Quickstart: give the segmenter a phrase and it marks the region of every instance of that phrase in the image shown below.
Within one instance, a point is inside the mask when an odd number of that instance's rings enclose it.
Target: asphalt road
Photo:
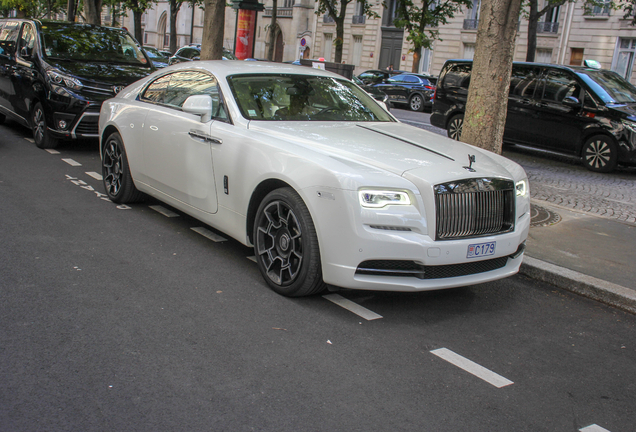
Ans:
[[[182,214],[166,217],[155,201],[120,207],[103,198],[96,143],[63,144],[54,155],[34,147],[26,130],[10,123],[0,129],[0,431],[580,431],[636,431],[636,341],[636,317],[520,276],[478,286],[417,294],[339,291],[335,297],[284,298],[267,289],[249,250],[234,240],[212,241],[192,228],[210,228]],[[344,299],[363,309],[360,316],[333,302]]]

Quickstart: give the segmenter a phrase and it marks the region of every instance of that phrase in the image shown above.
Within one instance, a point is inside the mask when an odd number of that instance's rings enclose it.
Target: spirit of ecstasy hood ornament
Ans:
[[[476,172],[476,170],[472,168],[472,165],[475,161],[475,155],[470,155],[469,153],[468,157],[469,161],[469,165],[467,166],[462,167],[470,172]]]

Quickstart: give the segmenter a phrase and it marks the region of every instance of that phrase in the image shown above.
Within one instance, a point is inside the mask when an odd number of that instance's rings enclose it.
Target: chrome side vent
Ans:
[[[514,182],[510,180],[491,178],[475,178],[435,185],[436,219],[436,240],[445,240],[476,237],[508,232],[514,230],[515,198]]]

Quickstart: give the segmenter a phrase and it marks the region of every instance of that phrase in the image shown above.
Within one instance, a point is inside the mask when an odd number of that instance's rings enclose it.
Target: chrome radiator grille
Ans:
[[[514,227],[514,203],[515,193],[514,182],[503,179],[479,178],[446,183],[435,186],[436,217],[436,240],[443,240],[476,237],[512,231]]]

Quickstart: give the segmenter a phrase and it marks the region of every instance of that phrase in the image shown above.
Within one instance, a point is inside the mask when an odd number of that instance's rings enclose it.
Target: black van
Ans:
[[[87,137],[98,138],[98,120],[100,108],[103,101],[112,97],[124,87],[154,71],[154,67],[135,39],[126,30],[92,25],[57,21],[18,19],[1,19],[0,24],[0,122],[8,117],[32,129],[36,145],[41,148],[54,148],[59,140]]]
[[[505,142],[536,147],[580,157],[585,167],[593,171],[608,172],[614,169],[618,163],[636,166],[636,87],[614,72],[600,69],[532,63],[513,63],[504,138]],[[449,137],[456,139],[460,137],[471,74],[472,61],[462,60],[448,60],[439,75],[430,121],[433,125],[446,129]]]

